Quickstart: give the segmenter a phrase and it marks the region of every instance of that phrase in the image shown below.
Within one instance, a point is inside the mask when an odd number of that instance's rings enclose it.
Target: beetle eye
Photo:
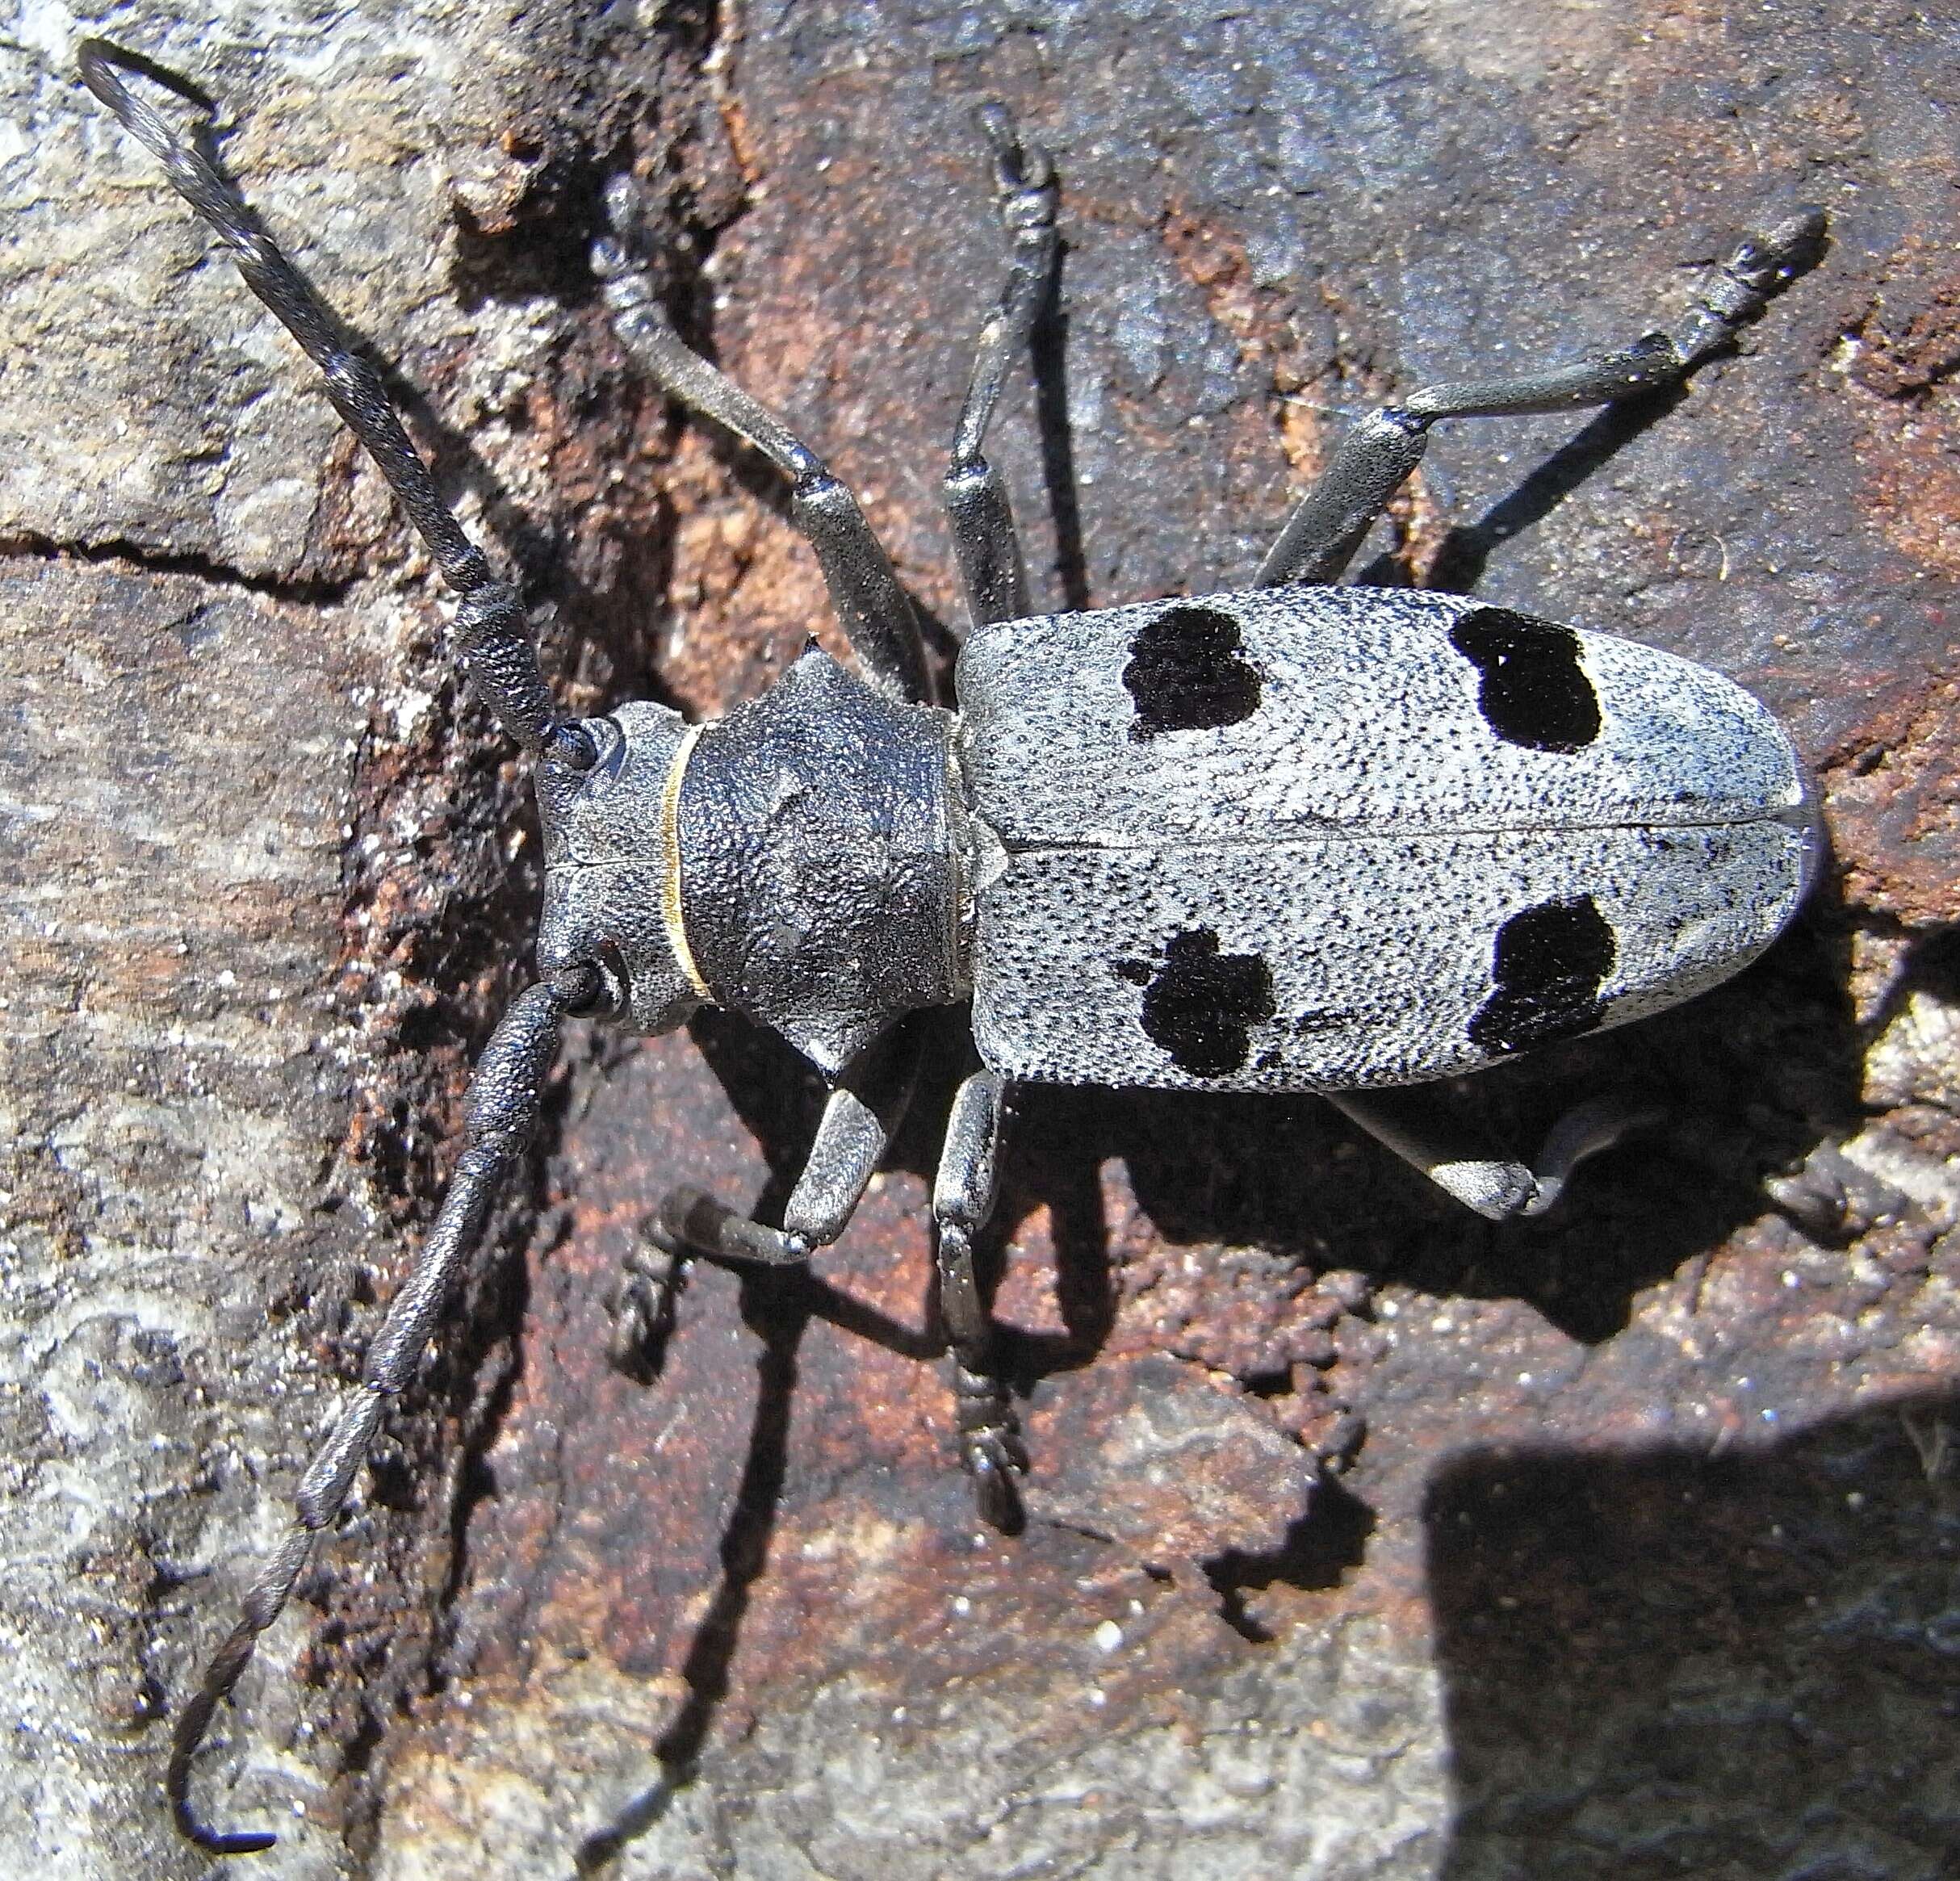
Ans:
[[[630,978],[622,953],[616,941],[607,940],[599,942],[589,961],[597,971],[599,988],[590,1000],[575,1010],[583,1017],[610,1017],[626,1012],[630,999]]]
[[[589,730],[582,723],[574,721],[565,721],[554,727],[547,746],[551,756],[568,768],[579,772],[589,771],[598,760],[598,747]]]
[[[623,727],[612,716],[584,722],[582,728],[595,745],[595,758],[585,773],[588,786],[609,785],[618,779],[625,766],[630,744]]]

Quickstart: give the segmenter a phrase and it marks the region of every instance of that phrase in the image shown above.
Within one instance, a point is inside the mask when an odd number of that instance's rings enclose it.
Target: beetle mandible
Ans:
[[[1034,615],[1006,491],[983,446],[1003,383],[1053,285],[1058,252],[1054,166],[996,104],[981,110],[1010,249],[1005,289],[982,332],[944,480],[944,501],[970,618],[949,710],[939,705],[912,606],[851,493],[804,443],[679,338],[643,270],[608,236],[592,252],[620,344],[669,396],[755,447],[780,471],[861,671],[810,647],[763,696],[709,725],[643,701],[579,722],[555,710],[519,597],[461,528],[369,365],[217,168],[117,75],[157,71],[105,40],[78,49],[82,81],[148,149],[322,374],[327,392],[457,593],[455,651],[475,694],[534,762],[547,868],[536,982],[506,1011],[475,1070],[461,1153],[433,1226],[366,1354],[362,1380],[299,1481],[295,1519],[177,1724],[165,1784],[179,1829],[210,1853],[252,1853],[275,1838],[207,1827],[188,1796],[193,1753],[352,1486],[390,1397],[408,1384],[507,1171],[530,1137],[565,1018],[581,1014],[657,1035],[713,1003],[771,1027],[819,1068],[831,1090],[806,1166],[776,1227],[689,1191],[670,1196],[650,1230],[652,1254],[622,1301],[622,1347],[645,1335],[677,1254],[794,1264],[840,1237],[882,1157],[915,1080],[920,1010],[969,1002],[979,1062],[954,1096],[931,1202],[962,1456],[987,1519],[1010,1525],[1024,1463],[974,1275],[972,1238],[990,1215],[1007,1090],[1014,1080],[1320,1094],[1451,1194],[1497,1221],[1543,1210],[1581,1157],[1615,1139],[1629,1120],[1600,1104],[1570,1112],[1531,1163],[1477,1154],[1395,1092],[1666,1007],[1732,974],[1771,942],[1803,899],[1820,847],[1811,788],[1786,735],[1740,688],[1680,657],[1449,593],[1334,585],[1443,420],[1597,407],[1677,383],[1753,318],[1819,246],[1822,212],[1802,209],[1734,250],[1677,322],[1610,354],[1520,374],[1430,384],[1359,421],[1292,513],[1248,589],[1082,613]]]

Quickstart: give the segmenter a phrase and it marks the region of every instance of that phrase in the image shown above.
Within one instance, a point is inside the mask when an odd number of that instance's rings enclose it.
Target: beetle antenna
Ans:
[[[165,1778],[165,1791],[178,1831],[202,1850],[216,1855],[232,1855],[258,1853],[274,1845],[278,1837],[266,1831],[222,1832],[211,1829],[197,1814],[188,1795],[191,1765],[220,1703],[228,1696],[253,1654],[259,1636],[279,1613],[311,1552],[313,1532],[302,1524],[295,1524],[273,1556],[262,1567],[245,1598],[238,1623],[207,1665],[199,1690],[187,1703],[174,1728]]]
[[[178,1825],[186,1837],[211,1854],[224,1855],[260,1852],[277,1839],[267,1832],[223,1833],[212,1830],[199,1817],[188,1797],[190,1766],[220,1703],[228,1695],[254,1653],[258,1637],[277,1619],[308,1557],[315,1536],[339,1514],[379,1423],[385,1403],[410,1380],[452,1287],[480,1236],[502,1175],[530,1139],[566,1016],[609,1004],[607,985],[597,967],[567,966],[521,992],[506,1011],[480,1057],[465,1098],[464,1146],[434,1222],[367,1351],[360,1387],[346,1403],[299,1480],[295,1523],[249,1588],[235,1628],[208,1664],[199,1690],[186,1705],[174,1732],[165,1786]]]
[[[454,632],[461,663],[475,692],[506,731],[534,756],[547,750],[578,769],[590,769],[597,753],[587,733],[559,716],[542,677],[528,621],[515,589],[500,580],[436,488],[430,467],[411,441],[375,367],[350,346],[340,322],[274,242],[244,197],[204,153],[173,129],[159,112],[124,86],[118,72],[145,77],[210,113],[210,103],[197,88],[104,39],[90,39],[77,48],[77,71],[86,87],[161,164],[169,183],[225,245],[250,291],[276,316],[318,368],[333,407],[383,473],[403,512],[428,547],[447,584],[459,597]]]

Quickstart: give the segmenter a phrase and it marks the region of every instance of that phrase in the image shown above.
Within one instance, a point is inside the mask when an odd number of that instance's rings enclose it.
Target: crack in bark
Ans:
[[[119,537],[100,542],[66,542],[36,530],[14,530],[0,536],[0,560],[73,561],[90,565],[121,567],[136,573],[186,576],[222,588],[310,606],[325,606],[343,601],[354,586],[353,581],[253,575],[198,551],[161,551]]]

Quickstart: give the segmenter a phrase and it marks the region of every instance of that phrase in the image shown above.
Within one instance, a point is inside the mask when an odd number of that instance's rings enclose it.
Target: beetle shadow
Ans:
[[[1070,320],[1062,292],[1070,245],[1062,237],[1049,294],[1038,313],[1030,336],[1030,363],[1034,389],[1034,414],[1053,549],[1051,572],[1065,610],[1087,611],[1091,602],[1070,419],[1067,341]],[[1032,603],[1039,611],[1042,605],[1038,597]]]
[[[1316,1100],[1020,1087],[999,1209],[982,1251],[998,1254],[1041,1217],[1054,1251],[1058,1331],[1003,1329],[1001,1364],[1021,1403],[1045,1379],[1093,1364],[1115,1326],[1124,1279],[1116,1251],[1129,1229],[1111,1218],[1104,1164],[1120,1161],[1141,1215],[1169,1243],[1257,1246],[1321,1271],[1336,1267],[1447,1297],[1522,1298],[1579,1340],[1598,1343],[1627,1324],[1636,1292],[1684,1270],[1765,1207],[1757,1178],[1792,1166],[1859,1116],[1857,1036],[1841,991],[1844,950],[1828,899],[1749,972],[1686,1008],[1478,1075],[1468,1097],[1497,1137],[1530,1140],[1585,1085],[1614,1082],[1668,1107],[1668,1125],[1589,1163],[1560,1209],[1543,1221],[1497,1225],[1469,1215]],[[919,1362],[944,1350],[932,1309],[905,1326],[807,1269],[754,1269],[742,1276],[738,1310],[760,1346],[749,1447],[718,1552],[720,1577],[681,1668],[687,1695],[653,1747],[659,1776],[578,1848],[577,1872],[595,1873],[663,1818],[691,1779],[729,1690],[739,1635],[783,1506],[801,1344],[815,1320]],[[794,1185],[823,1101],[823,1083],[786,1045],[729,1014],[706,1013],[692,1027],[703,1058],[757,1146],[768,1171],[758,1193],[725,1197],[774,1219]],[[1337,1586],[1367,1547],[1376,1514],[1330,1476],[1308,1513],[1269,1554],[1225,1551],[1203,1565],[1223,1618],[1250,1641],[1267,1640],[1251,1597],[1276,1582],[1307,1591]],[[972,1061],[958,1027],[940,1015],[918,1097],[884,1164],[931,1181],[951,1092]],[[1446,1620],[1458,1628],[1474,1601],[1451,1590],[1484,1570],[1455,1561],[1453,1508],[1481,1465],[1465,1464],[1438,1489],[1430,1525]],[[1489,1670],[1461,1670],[1462,1743],[1501,1763],[1501,1744],[1478,1722]],[[1543,1464],[1553,1476],[1623,1468],[1564,1456]],[[1452,1665],[1479,1651],[1472,1628],[1467,1644],[1445,1631]],[[1927,963],[1919,978],[1952,970],[1951,949]]]
[[[713,1597],[695,1628],[680,1670],[688,1695],[651,1748],[660,1774],[599,1829],[584,1838],[574,1854],[574,1871],[581,1876],[599,1871],[660,1820],[693,1778],[714,1718],[729,1690],[733,1661],[753,1587],[765,1566],[785,1486],[800,1346],[824,1289],[804,1269],[775,1273],[755,1269],[743,1276],[738,1292],[739,1317],[760,1342],[755,1406],[742,1474],[718,1551],[720,1574]]]
[[[1424,1514],[1428,1583],[1453,1793],[1447,1848],[1435,1872],[1447,1881],[1496,1881],[1526,1874],[1615,1881],[1666,1875],[1786,1874],[1836,1879],[1892,1872],[1946,1873],[1935,1850],[1952,1847],[1952,1533],[1960,1514],[1960,1395],[1949,1385],[1765,1441],[1765,1412],[1728,1447],[1666,1447],[1614,1456],[1560,1451],[1474,1451],[1451,1463],[1429,1487]]]
[[[915,1361],[930,1360],[943,1349],[929,1327],[922,1332],[904,1326],[806,1267],[769,1267],[731,1263],[737,1272],[737,1314],[757,1341],[756,1393],[743,1464],[717,1551],[719,1577],[678,1669],[687,1695],[651,1747],[660,1774],[579,1844],[573,1858],[576,1874],[597,1874],[660,1821],[691,1782],[728,1690],[752,1591],[766,1565],[784,1498],[802,1347],[810,1323],[817,1319]],[[693,1042],[757,1146],[768,1172],[756,1193],[722,1198],[766,1220],[777,1220],[798,1177],[823,1108],[826,1087],[813,1068],[781,1039],[727,1012],[706,1008],[689,1022]],[[940,1081],[929,1069],[922,1079],[928,1104],[938,1098]],[[635,1375],[659,1372],[664,1354],[655,1351]],[[886,1167],[904,1166],[896,1145]]]
[[[1803,920],[1747,972],[1684,1007],[1458,1081],[1465,1129],[1499,1154],[1535,1146],[1572,1104],[1610,1089],[1662,1119],[1585,1167],[1556,1209],[1536,1220],[1496,1225],[1466,1211],[1316,1098],[1016,1086],[998,1208],[978,1250],[984,1291],[998,1288],[1002,1251],[1041,1225],[1054,1249],[1056,1330],[1000,1329],[1000,1368],[1023,1398],[1046,1377],[1092,1364],[1114,1329],[1122,1291],[1104,1166],[1120,1163],[1137,1210],[1158,1239],[1176,1246],[1256,1246],[1316,1271],[1358,1270],[1376,1285],[1397,1284],[1442,1297],[1521,1299],[1576,1340],[1598,1344],[1626,1326],[1637,1293],[1681,1270],[1765,1210],[1764,1180],[1799,1171],[1820,1143],[1853,1133],[1862,1121],[1860,1034],[1842,991],[1845,949],[1842,912],[1828,885]],[[768,1166],[754,1212],[777,1219],[806,1156],[824,1095],[821,1079],[785,1044],[726,1014],[701,1014],[692,1026],[696,1042]],[[789,1319],[821,1318],[910,1359],[936,1357],[944,1347],[930,1299],[916,1327],[903,1325],[807,1271],[756,1276],[757,1302],[777,1297]],[[935,1015],[920,1089],[882,1165],[932,1183],[953,1091],[974,1060],[956,1014]],[[1935,951],[1901,986],[1938,974],[1950,953]]]

